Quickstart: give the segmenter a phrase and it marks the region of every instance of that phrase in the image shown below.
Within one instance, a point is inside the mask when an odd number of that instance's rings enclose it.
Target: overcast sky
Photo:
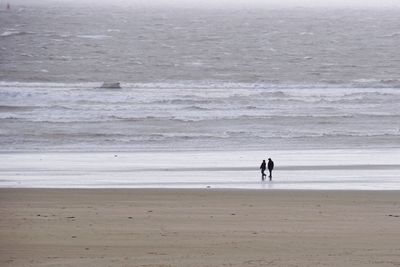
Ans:
[[[16,4],[29,4],[52,3],[56,4],[63,3],[76,3],[74,4],[83,3],[85,4],[90,3],[94,3],[110,5],[150,6],[193,7],[277,7],[281,6],[286,7],[346,7],[375,8],[400,7],[400,0],[0,0],[0,2],[8,2]]]

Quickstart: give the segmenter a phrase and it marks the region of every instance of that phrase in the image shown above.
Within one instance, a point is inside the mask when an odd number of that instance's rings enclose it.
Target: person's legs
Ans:
[[[265,171],[265,170],[261,170],[262,176],[262,180],[263,182],[266,176]]]
[[[269,169],[269,176],[271,182],[272,179],[272,170]]]

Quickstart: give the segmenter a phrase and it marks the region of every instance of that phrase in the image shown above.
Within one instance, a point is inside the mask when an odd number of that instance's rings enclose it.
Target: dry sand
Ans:
[[[400,266],[400,192],[309,191],[257,191],[235,190],[131,190],[19,189],[0,189],[0,266],[223,266]]]

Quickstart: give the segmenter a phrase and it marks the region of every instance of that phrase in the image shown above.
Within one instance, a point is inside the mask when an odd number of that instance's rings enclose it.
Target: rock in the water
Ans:
[[[103,82],[102,86],[99,88],[110,89],[121,89],[120,82]]]

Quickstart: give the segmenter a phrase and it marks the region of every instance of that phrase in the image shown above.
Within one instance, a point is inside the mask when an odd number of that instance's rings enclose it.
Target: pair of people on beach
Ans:
[[[272,181],[272,171],[274,167],[274,162],[270,159],[272,158],[268,158],[268,165],[264,159],[260,167],[262,176],[262,181],[264,181],[266,177],[265,171],[268,166],[269,174],[269,180]]]

